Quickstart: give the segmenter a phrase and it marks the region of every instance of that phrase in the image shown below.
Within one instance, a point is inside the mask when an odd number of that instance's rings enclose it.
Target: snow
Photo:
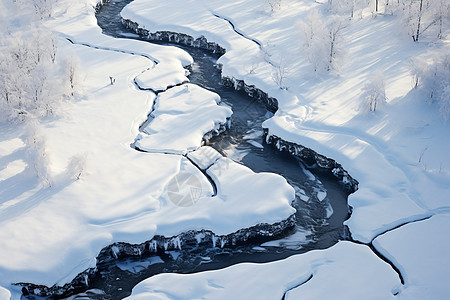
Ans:
[[[295,191],[287,182],[284,178],[279,175],[271,173],[255,173],[249,168],[235,162],[228,158],[224,157],[219,159],[206,171],[216,184],[218,195],[222,202],[217,208],[221,209],[223,205],[239,208],[246,212],[249,221],[241,220],[247,224],[253,223],[255,224],[263,222],[262,216],[267,219],[266,223],[272,224],[277,222],[277,216],[284,216],[286,218],[295,213],[295,209],[288,205],[295,199]],[[255,199],[255,201],[249,201],[246,199]],[[257,223],[253,222],[256,217]],[[272,200],[277,199],[277,201]]]
[[[409,224],[376,238],[373,243],[376,248],[383,254],[394,261],[399,268],[405,278],[407,284],[398,296],[399,299],[445,299],[450,293],[450,286],[441,282],[450,276],[450,264],[448,257],[450,249],[450,242],[447,236],[450,229],[450,216],[448,212],[443,214],[435,215],[429,219]]]
[[[145,71],[141,74],[136,77],[135,81],[141,89],[150,89],[154,91],[165,91],[168,87],[177,85],[178,84],[189,81],[186,75],[187,71],[179,67],[180,64],[176,65],[158,64],[153,68]]]
[[[206,170],[220,158],[222,158],[222,155],[213,148],[208,146],[202,146],[195,151],[188,153],[187,157],[197,166],[202,170]]]
[[[122,16],[132,20],[151,31],[166,30],[184,33],[196,37],[202,36],[226,48],[227,53],[218,60],[223,66],[223,76],[245,80],[248,85],[254,85],[278,99],[279,109],[274,116],[262,124],[271,133],[287,141],[301,144],[337,161],[360,183],[358,191],[349,197],[349,204],[353,208],[351,217],[346,222],[354,239],[368,243],[381,234],[403,224],[449,210],[450,172],[448,125],[440,118],[437,105],[427,103],[423,92],[413,89],[412,59],[430,60],[435,54],[449,53],[448,29],[442,41],[431,41],[425,38],[423,42],[415,43],[399,29],[402,25],[395,16],[371,13],[370,9],[361,10],[358,17],[346,22],[341,47],[346,52],[337,70],[326,74],[315,73],[304,52],[304,39],[298,21],[304,20],[313,9],[320,9],[327,16],[325,5],[312,2],[285,0],[272,12],[260,1],[247,1],[237,0],[230,2],[214,1],[173,1],[169,4],[135,0],[122,12]],[[364,89],[374,73],[383,73],[387,101],[374,112],[360,112]],[[388,251],[396,262],[408,257],[407,251],[397,251],[395,242]],[[408,295],[414,297],[421,295],[421,279],[411,284]],[[282,90],[273,75],[286,70],[283,85],[288,88]],[[242,154],[230,151],[229,156],[239,159]],[[437,281],[439,286],[444,286],[441,276]],[[448,255],[438,256],[447,263]],[[237,32],[234,32],[227,20],[232,22]],[[191,6],[195,8],[195,15],[190,10]]]
[[[10,291],[0,286],[0,299],[3,300],[9,300],[11,298],[11,294]]]
[[[249,0],[217,1],[184,0],[164,1],[134,0],[121,14],[151,31],[165,30],[205,37],[225,48],[228,52],[219,59],[224,76],[242,79],[278,99],[279,111],[263,124],[271,134],[312,149],[339,162],[360,183],[358,191],[348,198],[354,212],[346,223],[356,241],[370,242],[399,268],[405,278],[405,286],[401,289],[397,274],[365,246],[343,241],[329,249],[311,252],[268,264],[242,264],[221,270],[188,275],[161,274],[144,281],[134,289],[132,298],[158,297],[162,299],[181,298],[281,298],[287,289],[286,299],[303,297],[359,299],[363,298],[388,299],[398,292],[404,299],[443,298],[449,293],[447,282],[449,266],[447,233],[449,229],[450,170],[448,124],[443,122],[435,105],[426,103],[423,93],[413,89],[410,60],[416,57],[428,60],[436,54],[449,52],[448,36],[441,41],[413,43],[398,30],[399,25],[393,16],[379,14],[372,18],[369,11],[362,12],[362,18],[349,21],[343,32],[343,49],[347,49],[339,70],[325,74],[315,74],[305,54],[299,24],[313,9],[325,9],[319,2],[283,0],[279,8],[270,12],[265,1]],[[49,286],[68,282],[78,273],[95,264],[95,257],[101,248],[116,241],[137,243],[149,239],[155,234],[174,235],[188,229],[209,229],[221,235],[262,222],[278,222],[292,214],[293,190],[280,175],[257,173],[200,145],[203,135],[230,116],[229,108],[218,105],[218,97],[193,85],[180,86],[158,95],[137,89],[134,80],[142,87],[159,91],[186,81],[184,67],[192,63],[192,58],[181,49],[125,39],[114,39],[101,34],[94,15],[96,0],[80,1],[59,1],[53,16],[45,24],[59,35],[59,53],[80,58],[85,78],[81,99],[63,105],[57,118],[47,118],[41,123],[53,186],[45,188],[38,182],[26,157],[23,125],[0,123],[0,240],[8,241],[0,245],[0,298],[8,299],[11,289],[14,300],[21,297],[10,283],[26,281]],[[362,89],[375,71],[383,73],[388,101],[375,112],[359,112]],[[197,177],[201,192],[188,207],[176,205],[169,196],[173,181],[180,174]],[[86,156],[86,165],[78,181],[68,177],[65,170],[71,157]],[[213,179],[218,189],[216,197],[208,178],[185,157],[160,153],[185,154]],[[139,133],[139,126],[145,121],[155,100],[154,118],[146,127],[148,135]],[[136,142],[153,153],[141,153],[129,147],[139,134],[142,139]],[[286,73],[281,90],[275,76],[283,68]],[[184,121],[195,118],[188,126],[180,126],[182,116],[188,112]],[[240,159],[244,154],[230,149],[230,157]],[[428,220],[395,228],[400,225],[430,216]],[[110,76],[117,80],[113,86],[109,81]],[[164,121],[165,116],[178,123]],[[233,23],[237,34],[227,20]]]
[[[258,264],[252,263],[243,263],[220,270],[210,271],[191,274],[160,274],[147,279],[138,284],[133,290],[132,295],[126,300],[145,299],[281,299],[287,290],[286,299],[325,299],[331,297],[341,299],[394,299],[392,292],[398,289],[400,283],[396,273],[386,264],[378,259],[368,247],[347,242],[341,242],[326,250],[320,250],[312,251],[302,255],[296,255],[275,263]],[[374,281],[374,277],[381,280]],[[296,287],[306,281],[307,283]]]
[[[139,126],[146,120],[156,96],[152,91],[140,91],[133,83],[134,79],[144,71],[156,66],[162,70],[164,66],[173,70],[173,77],[167,77],[168,85],[178,81],[176,76],[193,60],[186,52],[174,47],[165,47],[132,40],[114,39],[102,35],[96,24],[92,9],[84,2],[58,2],[60,10],[46,24],[60,34],[59,42],[59,54],[80,58],[84,81],[82,96],[61,106],[58,116],[45,118],[39,126],[46,143],[46,156],[50,162],[49,168],[52,184],[48,187],[41,186],[25,156],[24,136],[25,125],[0,123],[1,180],[0,185],[0,239],[9,242],[0,243],[0,285],[14,292],[13,299],[20,299],[20,291],[10,285],[15,282],[30,282],[49,286],[68,283],[80,272],[96,264],[95,258],[102,248],[115,242],[141,243],[156,234],[171,236],[192,229],[208,229],[220,234],[228,234],[245,227],[253,226],[260,222],[267,223],[282,221],[296,211],[289,204],[294,198],[292,188],[278,175],[253,174],[245,168],[230,166],[230,170],[244,175],[258,191],[270,190],[265,193],[277,198],[239,197],[239,190],[229,191],[227,183],[217,179],[225,194],[212,198],[213,187],[206,177],[184,156],[159,153],[142,153],[130,147],[139,132]],[[183,152],[200,147],[202,134],[214,128],[217,122],[224,122],[231,114],[229,107],[218,105],[219,96],[190,84],[188,92],[184,92],[185,86],[176,87],[168,93],[180,92],[178,109],[190,110],[190,117],[209,121],[190,124],[195,136],[179,149]],[[190,207],[178,206],[170,199],[168,190],[176,175],[197,177],[201,192]],[[67,175],[66,168],[73,156],[87,158],[79,180]],[[171,103],[158,102],[156,112],[159,117],[166,113],[179,113]],[[246,182],[239,182],[229,187],[241,188]],[[161,93],[158,100],[170,98]],[[277,186],[266,184],[273,179]],[[69,43],[67,39],[83,45]],[[258,206],[257,211],[247,209]],[[111,86],[110,77],[116,80]]]
[[[152,119],[143,129],[143,133],[139,135],[135,144],[137,148],[149,152],[153,152],[177,154],[185,154],[200,147],[205,134],[213,130],[218,130],[221,124],[225,125],[232,112],[230,108],[226,106],[218,105],[220,101],[220,97],[216,94],[198,86],[190,84],[185,84],[173,88],[163,93],[159,94],[155,102],[154,109],[150,115]]]

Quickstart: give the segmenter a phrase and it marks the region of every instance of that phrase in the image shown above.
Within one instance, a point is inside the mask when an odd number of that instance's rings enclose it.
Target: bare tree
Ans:
[[[273,66],[272,79],[277,85],[280,89],[282,89],[287,90],[288,88],[285,84],[285,80],[288,74],[288,70],[283,61],[280,62],[280,63]]]

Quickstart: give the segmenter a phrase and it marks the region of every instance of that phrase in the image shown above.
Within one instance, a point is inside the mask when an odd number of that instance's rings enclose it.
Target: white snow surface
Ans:
[[[163,63],[164,64],[158,64],[153,68],[146,70],[135,78],[135,81],[138,86],[143,89],[149,89],[155,91],[155,92],[164,91],[170,86],[174,86],[181,83],[189,81],[186,75],[186,70],[180,68],[176,68],[170,67]]]
[[[238,208],[246,212],[248,220],[240,220],[249,225],[252,223],[256,224],[265,222],[269,224],[273,224],[279,220],[278,216],[285,216],[285,218],[295,213],[295,209],[288,205],[295,199],[295,192],[294,188],[290,186],[284,178],[279,175],[271,173],[255,173],[247,167],[235,162],[228,158],[224,157],[219,159],[206,171],[216,184],[218,196],[221,201],[216,208],[220,210],[230,206]],[[228,226],[232,226],[234,219],[230,217]],[[255,199],[255,201],[248,201],[248,199]],[[258,222],[254,223],[255,218]]]
[[[185,154],[196,149],[201,146],[203,136],[207,133],[211,131],[219,128],[221,124],[226,124],[232,113],[231,109],[227,106],[218,105],[220,101],[220,97],[216,94],[196,85],[188,84],[174,87],[163,93],[159,94],[155,101],[154,110],[151,114],[152,119],[140,134],[136,143],[136,147],[147,152],[153,152],[177,154]]]
[[[446,299],[450,294],[450,286],[447,284],[443,284],[450,276],[450,262],[448,258],[450,251],[450,241],[447,237],[450,229],[450,215],[448,213],[435,215],[429,219],[409,224],[395,230],[387,233],[375,239],[373,244],[383,254],[394,262],[405,276],[406,285],[398,296],[399,299]]]
[[[279,111],[263,124],[269,133],[310,148],[339,162],[360,183],[358,191],[348,198],[354,212],[347,223],[354,239],[368,243],[379,234],[404,223],[432,215],[431,219],[397,228],[376,238],[373,244],[401,270],[407,284],[402,289],[394,271],[365,246],[343,241],[329,249],[311,252],[269,264],[241,264],[222,270],[189,275],[163,274],[148,279],[135,288],[132,297],[144,299],[151,295],[164,300],[191,292],[192,298],[271,298],[280,299],[287,289],[286,299],[296,299],[299,294],[321,299],[328,297],[390,299],[398,291],[404,299],[423,299],[432,294],[435,299],[445,299],[449,292],[447,282],[449,266],[448,244],[450,173],[448,126],[439,116],[435,106],[426,102],[424,95],[413,89],[410,62],[413,57],[429,59],[436,53],[448,53],[450,44],[446,35],[440,43],[413,43],[399,32],[392,16],[379,14],[373,19],[367,11],[362,18],[351,20],[343,31],[346,59],[337,73],[315,75],[304,54],[302,35],[298,24],[311,10],[324,6],[314,1],[283,0],[279,9],[269,13],[266,1],[249,0],[171,1],[135,0],[122,13],[123,17],[134,21],[151,31],[168,30],[206,38],[224,47],[228,52],[219,59],[224,76],[242,79],[278,99]],[[162,89],[185,80],[184,66],[192,64],[192,57],[180,49],[124,39],[114,39],[101,34],[94,15],[96,0],[59,1],[52,17],[45,24],[60,35],[58,52],[79,57],[85,74],[84,97],[63,107],[59,118],[47,118],[42,126],[53,182],[51,187],[41,187],[26,160],[22,126],[0,123],[0,241],[0,298],[19,298],[21,294],[10,283],[24,281],[49,285],[68,283],[77,273],[95,265],[95,257],[101,248],[116,241],[139,242],[150,239],[155,233],[173,235],[188,229],[208,229],[226,234],[256,221],[267,222],[284,219],[292,210],[289,203],[292,191],[278,176],[269,175],[283,187],[275,192],[282,196],[269,204],[262,203],[255,197],[246,198],[261,215],[233,203],[233,174],[263,182],[267,179],[221,157],[207,172],[218,184],[220,195],[211,198],[212,187],[203,174],[183,156],[157,153],[140,153],[130,148],[155,99],[154,93],[138,91],[133,83],[137,76],[144,87]],[[174,205],[167,196],[168,182],[182,171],[199,177],[204,193],[197,203],[187,208]],[[361,90],[374,71],[380,71],[385,76],[387,103],[375,113],[358,112]],[[86,156],[86,166],[79,180],[69,179],[65,170],[70,157],[80,154]],[[280,89],[273,78],[277,66],[288,69],[283,83],[288,89]],[[242,35],[237,34],[223,18],[231,20]],[[154,70],[168,71],[171,76],[158,76]],[[70,44],[64,38],[98,48]],[[117,79],[114,85],[109,84],[109,76]],[[294,287],[307,280],[312,273],[312,279],[298,287]],[[223,210],[217,212],[211,203]]]
[[[438,115],[437,109],[427,104],[422,95],[411,88],[410,59],[417,56],[430,57],[435,53],[448,51],[449,43],[433,43],[427,48],[425,43],[413,44],[397,30],[398,25],[392,17],[380,15],[375,18],[368,17],[352,20],[344,30],[345,38],[343,48],[347,49],[347,59],[338,74],[311,75],[311,68],[305,59],[299,56],[302,50],[302,38],[298,22],[314,9],[320,8],[320,3],[283,0],[280,9],[270,13],[261,1],[248,1],[236,0],[231,2],[213,1],[174,1],[169,4],[155,1],[135,0],[121,12],[123,18],[132,20],[151,31],[165,30],[186,33],[196,38],[202,35],[227,49],[227,53],[218,60],[223,66],[223,75],[245,80],[247,84],[256,86],[278,99],[279,109],[275,115],[264,123],[270,134],[306,146],[339,162],[360,182],[360,191],[349,197],[350,205],[354,208],[352,217],[347,222],[355,239],[367,242],[386,229],[448,205],[445,200],[450,188],[450,163],[445,154],[450,148],[450,140],[447,135],[448,127]],[[385,75],[388,103],[376,113],[360,113],[358,109],[361,89],[372,73],[378,70]],[[280,89],[272,79],[274,70],[273,66],[284,65],[289,71],[285,79],[288,90]],[[244,37],[236,33],[224,18],[230,20]],[[263,45],[261,49],[252,39]]]
[[[249,85],[254,85],[278,99],[279,109],[273,117],[265,121],[263,125],[270,133],[288,141],[303,145],[337,161],[360,183],[358,191],[348,198],[353,210],[350,219],[346,221],[354,239],[367,243],[379,235],[402,224],[449,210],[450,176],[448,125],[439,115],[437,106],[428,103],[425,94],[413,88],[411,60],[418,58],[429,60],[436,54],[449,53],[450,47],[447,28],[442,40],[432,41],[426,39],[416,44],[398,28],[402,27],[393,16],[380,14],[372,15],[370,8],[363,11],[360,18],[355,18],[347,22],[343,32],[342,48],[346,53],[339,69],[326,74],[315,74],[303,51],[304,40],[299,22],[315,9],[322,10],[326,16],[326,8],[320,2],[283,0],[276,11],[267,10],[267,2],[252,0],[217,1],[173,1],[166,3],[156,1],[136,0],[122,11],[123,18],[133,20],[150,31],[167,30],[188,34],[196,38],[202,35],[224,47],[228,52],[218,60],[223,66],[223,76],[244,80]],[[361,92],[374,72],[382,73],[385,81],[387,102],[375,112],[360,112]],[[408,288],[410,297],[419,299],[425,289],[421,289],[420,280],[410,283],[415,288]],[[281,89],[272,75],[280,68],[286,70],[283,85],[286,89]],[[394,261],[400,261],[400,257],[411,257],[406,251],[395,251],[395,241],[392,248]],[[237,34],[224,19],[233,21]],[[448,265],[449,255],[439,256]],[[446,285],[441,276],[436,285]]]
[[[399,288],[400,283],[396,273],[387,264],[379,263],[379,260],[367,246],[354,244],[347,242],[341,242],[326,250],[318,250],[309,252],[303,255],[296,255],[279,262],[262,264],[244,263],[232,266],[224,269],[185,275],[179,274],[160,274],[143,281],[134,288],[132,294],[127,300],[156,299],[172,300],[177,299],[281,299],[287,290],[286,299],[327,299],[331,298],[340,299],[396,299],[391,293]]]
[[[0,244],[0,285],[13,292],[12,299],[20,299],[20,288],[10,285],[15,282],[30,282],[49,286],[68,283],[80,272],[96,264],[95,258],[102,248],[115,242],[139,243],[151,239],[154,234],[172,236],[191,229],[208,229],[222,235],[261,223],[280,222],[296,211],[290,206],[293,196],[292,188],[278,175],[249,175],[250,169],[230,166],[230,170],[243,173],[260,194],[244,198],[238,195],[246,182],[236,182],[233,191],[223,188],[224,193],[212,198],[213,188],[205,176],[184,156],[159,153],[143,153],[129,147],[139,133],[139,126],[145,121],[155,99],[154,93],[137,89],[133,82],[136,76],[158,64],[172,70],[185,72],[183,67],[191,63],[192,59],[186,52],[174,47],[165,47],[132,40],[108,38],[97,27],[91,0],[88,6],[85,1],[60,1],[54,16],[45,23],[60,35],[58,54],[80,58],[84,79],[82,96],[61,106],[58,117],[48,117],[40,122],[40,131],[46,142],[45,154],[50,162],[49,169],[51,187],[41,185],[26,157],[24,139],[25,125],[0,123],[0,177],[0,240],[5,241]],[[188,174],[199,179],[201,193],[198,201],[189,207],[176,206],[169,198],[167,189],[171,180],[178,174]],[[197,103],[199,111],[213,105],[222,122],[232,113],[228,107],[218,105],[218,96],[194,86],[190,86],[193,103],[186,103],[186,107],[191,109],[191,119],[197,117],[192,106]],[[87,160],[78,181],[65,170],[71,158],[78,155]],[[207,129],[200,123],[190,125],[195,132],[206,132],[215,126],[213,117]],[[168,103],[159,105],[160,111],[175,111]],[[200,146],[201,135],[194,146],[185,147],[191,150]],[[264,194],[275,197],[257,198],[266,189],[271,191]],[[171,85],[177,78],[167,77]],[[219,178],[218,183],[223,186],[228,185]],[[115,78],[115,83],[110,85],[110,77]],[[271,179],[275,180],[272,186],[268,184]],[[259,182],[265,186],[257,188]],[[202,112],[212,113],[213,109]],[[178,90],[183,93],[184,86]]]
[[[187,157],[191,160],[193,161],[193,163],[197,165],[200,169],[205,170],[215,163],[218,159],[222,158],[222,155],[213,148],[208,146],[202,146],[195,151],[188,153]]]
[[[10,291],[0,286],[0,300],[9,300],[11,298],[11,294]]]

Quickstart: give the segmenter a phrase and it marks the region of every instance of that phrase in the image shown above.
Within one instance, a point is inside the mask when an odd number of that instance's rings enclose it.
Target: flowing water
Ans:
[[[242,164],[257,172],[273,172],[282,176],[296,189],[296,198],[293,204],[296,209],[296,227],[289,235],[281,240],[271,241],[261,244],[251,244],[232,249],[207,247],[190,248],[179,251],[163,253],[148,257],[120,259],[111,265],[98,266],[98,274],[90,280],[89,288],[101,290],[101,294],[95,293],[89,294],[86,298],[120,299],[130,294],[133,287],[139,282],[153,275],[166,272],[189,273],[222,268],[241,262],[267,262],[282,259],[292,255],[306,252],[311,250],[328,248],[343,239],[345,230],[343,223],[348,216],[347,192],[338,182],[336,178],[326,175],[314,168],[309,168],[300,160],[285,152],[278,151],[274,146],[265,144],[261,123],[272,115],[263,104],[241,92],[225,86],[221,83],[221,71],[216,65],[217,55],[200,49],[176,45],[189,53],[194,59],[189,78],[191,82],[213,91],[220,95],[223,102],[232,107],[233,112],[231,128],[225,132],[209,140],[207,144],[233,160]],[[144,40],[124,27],[120,21],[120,11],[131,0],[113,0],[101,7],[97,14],[98,25],[103,29],[103,33],[118,38],[128,38]],[[79,293],[78,298],[84,297]]]

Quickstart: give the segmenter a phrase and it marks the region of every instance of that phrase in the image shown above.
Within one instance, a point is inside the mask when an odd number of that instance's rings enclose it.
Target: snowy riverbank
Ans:
[[[361,12],[362,18],[356,18],[344,24],[341,48],[347,51],[338,72],[327,74],[314,74],[303,50],[304,39],[299,20],[305,21],[307,15],[314,9],[321,9],[321,4],[283,0],[278,8],[271,11],[267,4],[256,1],[234,1],[232,5],[215,0],[205,5],[199,1],[162,3],[136,0],[123,10],[122,17],[135,22],[150,33],[168,31],[186,34],[196,39],[202,36],[224,48],[227,52],[218,60],[223,66],[223,76],[244,80],[246,84],[255,86],[278,100],[279,108],[275,116],[264,123],[270,134],[287,141],[305,146],[337,161],[360,182],[360,190],[349,197],[349,203],[353,208],[352,216],[347,222],[354,239],[368,244],[375,238],[374,247],[396,265],[405,278],[405,297],[419,297],[429,286],[439,286],[434,295],[437,299],[448,293],[441,279],[448,275],[440,266],[438,272],[431,271],[439,266],[450,264],[450,258],[441,251],[438,260],[429,256],[438,249],[448,249],[449,244],[437,237],[445,235],[449,210],[448,195],[450,183],[450,162],[446,156],[450,143],[448,136],[448,126],[439,115],[438,107],[426,103],[426,95],[419,90],[414,90],[411,60],[418,57],[429,59],[437,54],[448,52],[448,43],[445,36],[443,41],[414,43],[398,29],[399,23],[393,16],[380,14],[374,18],[369,15],[370,9]],[[375,112],[360,112],[364,86],[376,72],[382,73],[385,81],[387,102]],[[411,252],[397,250],[391,236],[404,237],[403,243],[415,246]],[[431,235],[431,243],[417,243],[413,236]],[[423,269],[415,268],[411,264],[415,259],[423,262]],[[442,224],[430,230],[429,224]],[[417,220],[423,220],[415,224],[404,225]]]
[[[146,280],[135,289],[132,297],[143,299],[151,295],[168,298],[173,293],[185,296],[186,287],[194,288],[191,297],[229,297],[254,297],[295,298],[296,293],[322,299],[332,294],[355,300],[372,294],[374,298],[444,299],[450,292],[445,279],[450,276],[449,242],[445,238],[450,229],[449,214],[450,171],[448,125],[442,121],[435,106],[426,103],[424,94],[412,88],[409,61],[414,57],[430,58],[433,54],[448,51],[448,41],[414,43],[397,31],[394,17],[380,14],[373,18],[368,11],[363,12],[363,18],[350,20],[343,30],[343,48],[348,50],[339,72],[316,74],[304,55],[303,40],[298,21],[304,20],[311,10],[322,6],[318,3],[285,0],[275,9],[260,1],[179,1],[164,2],[136,0],[122,12],[123,18],[132,20],[150,32],[169,31],[183,33],[197,38],[202,36],[224,48],[227,52],[219,59],[224,76],[243,80],[278,100],[278,112],[263,124],[270,134],[292,143],[303,145],[337,161],[360,183],[358,192],[348,198],[354,211],[347,223],[354,239],[370,245],[394,265],[404,280],[404,285],[391,267],[366,246],[343,241],[328,249],[295,256],[282,261],[259,265],[241,264],[222,270],[191,275],[159,275]],[[59,118],[45,118],[41,130],[46,142],[46,155],[51,162],[52,186],[42,187],[35,176],[25,153],[23,126],[0,123],[0,241],[0,299],[8,299],[11,290],[13,299],[20,299],[20,289],[10,284],[21,281],[47,285],[64,284],[80,272],[95,265],[95,257],[102,248],[115,242],[141,243],[156,234],[172,236],[191,229],[208,229],[218,234],[225,234],[260,223],[276,223],[292,215],[293,190],[281,177],[273,174],[256,174],[240,165],[228,164],[226,157],[218,160],[232,166],[222,173],[219,167],[207,171],[215,181],[225,180],[218,187],[219,197],[210,197],[214,192],[208,179],[185,156],[156,153],[142,153],[130,148],[155,101],[154,93],[137,89],[133,82],[137,78],[159,90],[184,82],[185,68],[193,59],[183,50],[124,39],[114,39],[101,34],[94,15],[96,0],[83,1],[60,1],[46,25],[58,34],[59,52],[80,58],[84,79],[83,96],[63,108]],[[175,205],[168,195],[167,188],[179,173],[196,175],[205,194],[195,205],[187,208]],[[362,89],[375,70],[384,74],[388,101],[375,112],[359,112]],[[70,158],[77,155],[85,157],[85,165],[78,181],[68,177],[65,170]],[[238,175],[245,177],[239,184],[259,190],[259,197],[245,197],[246,205],[235,205],[241,198],[234,198],[242,187],[229,183]],[[181,150],[200,144],[198,133]],[[149,70],[170,70],[169,75],[154,76]],[[174,287],[174,280],[178,288],[168,291],[162,287]],[[225,122],[226,116],[221,114],[219,122]]]

